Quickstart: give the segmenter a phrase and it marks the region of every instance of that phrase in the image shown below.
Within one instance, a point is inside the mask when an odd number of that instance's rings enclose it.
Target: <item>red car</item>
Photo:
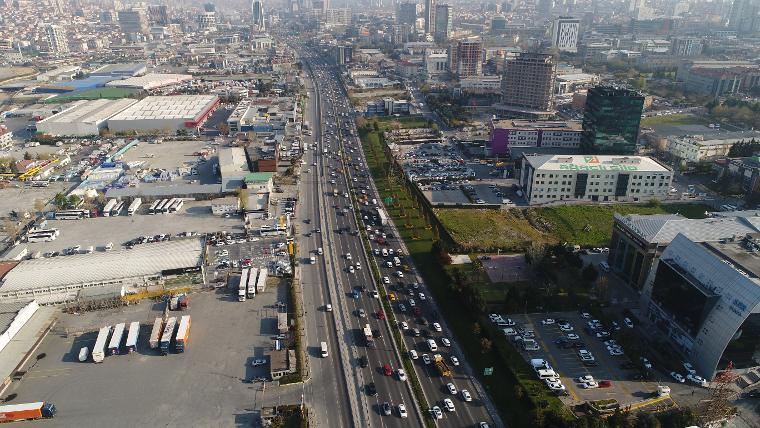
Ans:
[[[392,367],[389,365],[391,364],[385,364],[383,367],[383,371],[385,376],[392,376],[393,372]]]
[[[377,317],[379,320],[383,320],[385,319],[385,315],[383,310],[378,310],[377,313]]]
[[[608,380],[602,380],[598,382],[599,387],[602,388],[608,388],[613,386],[612,381]]]

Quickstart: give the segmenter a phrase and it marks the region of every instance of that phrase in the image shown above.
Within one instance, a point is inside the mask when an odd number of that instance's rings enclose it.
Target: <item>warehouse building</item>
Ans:
[[[141,287],[153,285],[161,282],[165,277],[188,272],[203,271],[203,240],[193,238],[146,244],[137,246],[132,249],[115,249],[109,252],[99,252],[60,257],[23,260],[10,269],[0,280],[0,303],[27,301],[34,299],[41,304],[52,304],[75,300],[80,289],[118,285],[124,285],[127,291],[137,291]]]
[[[641,290],[652,265],[676,236],[682,234],[694,242],[715,242],[737,236],[760,232],[760,216],[754,212],[743,215],[737,212],[714,213],[712,217],[701,219],[689,219],[677,214],[651,215],[625,215],[615,214],[609,253],[607,262],[614,271],[635,290]]]
[[[686,361],[691,362],[698,374],[711,380],[716,372],[724,369],[731,363],[737,370],[757,368],[760,364],[760,234],[755,233],[719,242],[695,243],[682,234],[676,236],[651,269],[642,294],[641,305],[646,317],[655,328],[649,333],[666,337],[670,346]]]
[[[105,86],[112,87],[129,88],[133,89],[148,90],[154,89],[166,86],[174,85],[191,80],[192,80],[192,76],[183,74],[165,74],[151,73],[143,76],[133,77],[129,77],[125,79],[110,81]]]
[[[246,178],[251,172],[249,168],[248,162],[245,150],[241,147],[234,147],[221,149],[218,154],[219,167],[222,180],[222,192],[234,192],[237,188],[242,188]]]
[[[147,63],[118,63],[116,64],[107,64],[89,74],[92,76],[101,76],[124,77],[134,77],[144,75],[147,71]]]
[[[74,103],[72,107],[66,109],[37,123],[37,131],[43,134],[54,136],[79,137],[96,136],[107,126],[107,120],[137,102],[137,100],[131,99],[110,100],[104,99],[90,101],[81,101]]]
[[[641,202],[656,199],[665,199],[671,186],[673,172],[665,166],[648,157],[631,156],[604,156],[582,155],[572,156],[523,154],[521,163],[520,184],[530,205],[550,204],[557,202]]]
[[[110,131],[115,133],[120,132],[136,131],[153,134],[173,134],[178,131],[197,132],[209,116],[219,106],[219,97],[207,95],[177,95],[175,96],[149,96],[130,106],[108,120],[108,127]]]

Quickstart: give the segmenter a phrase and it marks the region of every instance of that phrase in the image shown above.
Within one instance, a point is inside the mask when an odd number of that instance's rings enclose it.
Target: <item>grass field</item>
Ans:
[[[645,118],[641,120],[641,127],[649,127],[657,125],[679,125],[702,124],[706,124],[709,122],[699,117],[689,114],[671,114],[673,115],[654,116]]]
[[[141,91],[136,89],[103,87],[75,93],[76,94],[65,94],[46,100],[46,103],[64,103],[79,100],[92,100],[105,98],[108,99],[118,99],[128,97],[135,94],[137,94]]]
[[[521,210],[513,209],[506,211],[457,209],[437,209],[436,214],[457,243],[468,251],[494,251],[498,248],[504,250],[519,251],[527,247],[531,242],[548,243],[568,242],[584,246],[607,246],[611,238],[614,212],[624,215],[633,214],[655,214],[678,213],[689,218],[704,218],[704,212],[710,208],[699,204],[675,204],[651,206],[647,205],[617,204],[613,205],[569,205]]]

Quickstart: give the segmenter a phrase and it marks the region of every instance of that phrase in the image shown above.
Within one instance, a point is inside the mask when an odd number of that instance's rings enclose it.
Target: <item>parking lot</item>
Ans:
[[[99,426],[122,427],[147,426],[252,426],[255,412],[253,402],[261,387],[260,383],[251,384],[249,380],[268,376],[269,366],[251,367],[252,360],[262,358],[273,346],[272,336],[277,334],[277,310],[274,302],[287,299],[287,287],[282,284],[241,303],[226,289],[190,294],[190,309],[183,312],[170,312],[170,316],[191,315],[192,321],[189,344],[185,353],[163,356],[149,348],[148,341],[153,320],[162,314],[164,304],[147,302],[124,308],[77,315],[62,314],[54,331],[46,339],[38,351],[45,354],[20,382],[14,383],[8,392],[19,394],[13,403],[48,401],[57,405],[56,426]],[[80,347],[94,345],[97,329],[105,325],[139,320],[142,326],[136,352],[129,355],[108,356],[102,364],[77,362]]]

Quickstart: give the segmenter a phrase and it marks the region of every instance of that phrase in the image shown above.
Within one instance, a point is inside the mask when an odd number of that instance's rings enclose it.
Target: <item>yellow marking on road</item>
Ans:
[[[554,353],[549,351],[547,346],[540,334],[536,333],[537,338],[543,350],[544,349],[548,359],[550,360],[552,367],[558,367],[557,361],[554,357]],[[570,384],[573,382],[567,382],[566,389],[574,401],[579,401],[580,399],[576,392],[573,385]],[[533,324],[532,319],[528,316],[528,322],[535,334],[537,330]],[[566,379],[572,379],[566,377]]]

